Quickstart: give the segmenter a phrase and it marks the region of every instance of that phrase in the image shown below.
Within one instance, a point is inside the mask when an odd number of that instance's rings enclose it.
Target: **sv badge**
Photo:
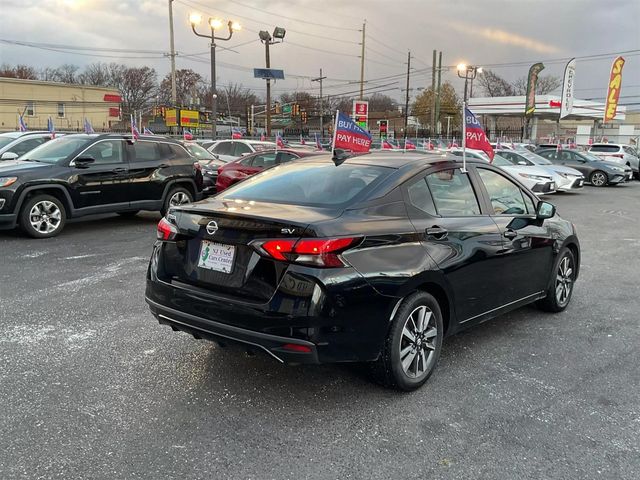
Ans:
[[[293,228],[282,228],[281,231],[282,234],[293,234],[295,231],[295,229]]]

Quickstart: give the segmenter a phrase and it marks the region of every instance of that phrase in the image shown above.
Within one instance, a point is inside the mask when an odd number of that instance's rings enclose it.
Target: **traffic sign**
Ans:
[[[276,69],[258,68],[254,68],[254,78],[269,79],[283,79],[285,78],[283,70]]]

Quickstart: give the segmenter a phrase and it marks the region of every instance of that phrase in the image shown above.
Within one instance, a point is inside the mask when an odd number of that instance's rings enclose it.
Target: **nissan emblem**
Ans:
[[[215,234],[218,229],[218,225],[217,225],[216,221],[210,221],[206,226],[206,230],[208,234],[212,235]]]

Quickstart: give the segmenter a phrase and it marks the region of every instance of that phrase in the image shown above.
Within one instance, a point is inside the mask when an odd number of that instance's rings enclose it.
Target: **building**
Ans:
[[[530,122],[530,136],[533,141],[544,141],[574,139],[578,144],[587,145],[590,140],[596,141],[605,138],[613,142],[629,143],[630,139],[640,135],[640,130],[633,124],[638,122],[633,115],[627,117],[627,110],[625,106],[618,106],[615,120],[604,125],[602,121],[605,107],[604,102],[599,102],[575,99],[572,113],[560,121],[559,117],[561,97],[554,95],[536,95],[536,108]],[[494,140],[498,137],[509,137],[518,141],[523,135],[525,96],[513,96],[511,97],[475,97],[468,100],[469,108],[477,115],[482,115],[485,128],[490,139]]]
[[[82,131],[85,117],[89,120],[96,132],[108,130],[120,120],[120,104],[122,100],[119,92],[113,88],[9,78],[1,77],[0,82],[0,131],[18,131],[18,120],[21,113],[29,130],[47,130],[47,118],[52,118],[57,131]]]

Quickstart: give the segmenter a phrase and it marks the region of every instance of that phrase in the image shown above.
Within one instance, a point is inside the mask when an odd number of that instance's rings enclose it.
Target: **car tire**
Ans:
[[[117,214],[123,217],[128,218],[136,216],[139,212],[139,210],[134,211],[118,212],[117,213]]]
[[[29,198],[22,206],[19,215],[19,223],[23,231],[28,235],[34,238],[48,238],[58,235],[63,229],[66,223],[66,211],[64,206],[61,201],[50,195],[43,194]]]
[[[567,248],[563,248],[560,252],[554,265],[552,282],[547,290],[545,298],[537,302],[537,307],[544,311],[557,313],[565,310],[570,302],[575,282],[576,267],[575,258],[573,252]]]
[[[589,179],[591,184],[596,187],[602,187],[607,185],[608,183],[608,177],[606,173],[602,171],[597,170],[593,172],[590,175]]]
[[[422,386],[435,370],[440,354],[444,332],[441,310],[437,301],[433,296],[425,292],[417,292],[405,298],[392,319],[380,357],[371,364],[371,372],[375,381],[387,387],[405,391],[412,391]]]
[[[193,196],[190,191],[186,188],[182,187],[173,187],[167,194],[160,213],[164,216],[170,208],[170,207],[190,203],[193,201]]]

